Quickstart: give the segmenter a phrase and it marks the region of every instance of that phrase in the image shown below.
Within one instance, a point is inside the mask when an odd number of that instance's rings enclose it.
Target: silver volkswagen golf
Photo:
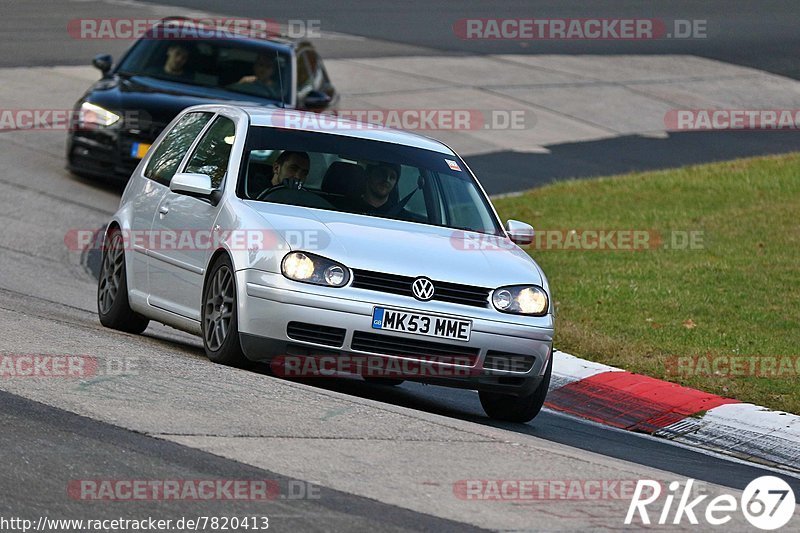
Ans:
[[[377,383],[392,385],[408,380],[477,390],[484,410],[493,418],[521,422],[535,418],[544,403],[552,371],[553,305],[548,283],[540,267],[517,245],[531,243],[534,229],[519,221],[502,224],[483,189],[463,160],[450,147],[427,137],[331,117],[286,110],[220,104],[188,107],[167,127],[133,173],[106,231],[98,290],[98,313],[102,325],[129,332],[142,333],[151,319],[202,337],[207,355],[214,362],[243,367],[254,361],[269,362],[274,372],[287,377],[357,374]]]

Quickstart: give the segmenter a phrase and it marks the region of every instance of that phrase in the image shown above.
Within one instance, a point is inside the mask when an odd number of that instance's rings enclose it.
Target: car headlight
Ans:
[[[119,121],[121,117],[117,114],[92,103],[85,102],[81,104],[78,116],[79,126],[84,127],[88,125],[93,126],[100,126],[107,127],[112,125]]]
[[[349,280],[349,270],[341,264],[323,257],[308,253],[296,251],[288,254],[284,257],[281,267],[283,275],[292,280],[326,286],[341,287],[347,284]]]
[[[546,314],[548,307],[548,298],[547,294],[541,287],[535,286],[518,285],[514,286],[501,287],[495,290],[492,296],[492,302],[495,308],[501,312],[524,315],[539,316]]]

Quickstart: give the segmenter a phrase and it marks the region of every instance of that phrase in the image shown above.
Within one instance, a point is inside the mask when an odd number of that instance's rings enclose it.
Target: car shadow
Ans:
[[[489,194],[499,194],[530,189],[553,182],[663,169],[749,157],[788,153],[800,150],[800,134],[795,130],[743,131],[673,132],[662,138],[634,135],[629,135],[594,141],[567,143],[547,146],[549,153],[530,153],[503,151],[464,157]]]

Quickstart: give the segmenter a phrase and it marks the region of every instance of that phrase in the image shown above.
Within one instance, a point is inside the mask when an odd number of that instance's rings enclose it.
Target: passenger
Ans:
[[[378,163],[367,167],[367,176],[364,193],[360,197],[356,210],[365,213],[381,215],[386,215],[392,213],[396,209],[397,203],[390,201],[390,197],[397,184],[400,174],[400,165],[389,163]]]
[[[244,76],[237,82],[227,88],[280,100],[281,96],[280,84],[276,81],[274,76],[276,70],[275,61],[267,55],[260,53],[253,65],[253,75],[248,75]]]

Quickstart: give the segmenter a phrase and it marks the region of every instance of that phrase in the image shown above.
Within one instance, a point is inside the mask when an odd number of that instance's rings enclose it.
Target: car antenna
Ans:
[[[282,76],[282,70],[280,60],[280,54],[276,49],[276,66],[277,66],[281,98],[281,107],[285,109],[286,108],[283,83]]]

